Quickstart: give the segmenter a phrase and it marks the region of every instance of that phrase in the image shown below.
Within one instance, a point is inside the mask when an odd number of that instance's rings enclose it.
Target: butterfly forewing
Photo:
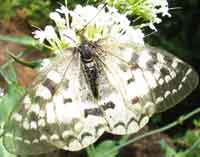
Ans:
[[[113,70],[112,74],[115,75],[119,82],[117,86],[122,85],[124,89],[127,89],[122,93],[126,93],[129,101],[132,100],[132,105],[138,103],[151,115],[156,112],[160,112],[165,110],[175,105],[191,93],[193,89],[197,86],[198,82],[198,77],[197,73],[193,70],[191,66],[182,61],[176,57],[163,50],[146,45],[142,47],[140,47],[133,49],[130,46],[121,44],[116,41],[115,42],[111,41],[115,44],[108,43],[110,44],[102,43],[102,47],[106,47],[108,49],[100,49],[109,56],[103,61],[112,72]]]
[[[48,152],[58,148],[75,151],[83,148],[96,141],[99,136],[106,130],[107,124],[104,118],[98,112],[98,106],[86,82],[79,56],[79,54],[73,55],[73,51],[68,51],[62,57],[62,59],[58,59],[56,63],[48,72],[44,77],[39,76],[38,80],[34,87],[28,91],[28,93],[24,98],[20,107],[13,112],[5,128],[4,144],[8,151],[15,154],[39,154]],[[58,62],[59,66],[56,66]]]
[[[51,146],[47,140],[47,135],[40,131],[41,126],[46,126],[47,121],[46,104],[52,100],[52,94],[59,85],[59,83],[65,72],[60,72],[64,65],[65,67],[70,64],[70,59],[72,59],[72,55],[68,56],[71,53],[67,53],[66,57],[58,56],[52,59],[52,63],[44,68],[29,88],[27,93],[22,100],[21,105],[16,109],[12,113],[9,120],[5,126],[5,134],[3,139],[4,145],[9,152],[16,154],[36,154],[45,153],[56,149],[55,147]],[[51,75],[54,74],[54,76]]]
[[[155,103],[156,101],[156,112],[160,112],[172,107],[178,103],[191,93],[198,84],[199,80],[198,78],[198,74],[194,71],[192,67],[186,63],[169,53],[165,51],[160,49],[147,46],[146,48],[148,52],[152,55],[156,63],[157,64],[153,65],[159,67],[157,68],[160,74],[157,80],[157,82],[158,86],[152,91],[154,94],[156,98]]]

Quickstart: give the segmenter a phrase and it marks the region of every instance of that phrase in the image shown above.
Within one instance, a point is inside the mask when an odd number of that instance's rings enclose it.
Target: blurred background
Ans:
[[[155,27],[159,30],[158,31],[145,38],[146,42],[147,42],[154,46],[160,47],[167,50],[193,66],[200,73],[200,0],[187,0],[183,1],[177,0],[169,0],[170,12],[172,16],[171,18],[163,18],[163,22]],[[200,136],[200,115],[196,115],[182,124],[166,132],[155,135],[127,147],[121,150],[118,156],[125,157],[170,157],[174,156],[185,157],[200,157],[200,146],[198,146],[186,156],[182,155],[182,153],[191,147]],[[64,4],[64,1],[60,0],[57,1],[51,0],[0,0],[0,35],[13,35],[18,36],[31,35],[31,33],[36,27],[43,28],[46,24],[50,24],[49,13],[59,6],[59,3]],[[197,108],[200,107],[200,102],[199,98],[200,90],[198,86],[197,89],[189,96],[175,107],[163,113],[158,114],[153,117],[150,124],[144,128],[141,132],[145,132],[165,125],[175,120],[182,115],[188,113]],[[10,42],[0,41],[0,64],[4,64],[7,58],[7,50],[17,54],[19,52],[26,49],[25,47]],[[33,79],[36,75],[34,71],[29,68],[17,65],[18,80],[23,86],[27,86]],[[37,51],[34,51],[24,58],[30,60],[45,57],[45,55]],[[88,1],[80,0],[68,1],[68,6],[72,9],[77,3],[84,4]],[[85,151],[77,153],[71,153],[61,152],[67,156],[86,156]],[[105,139],[118,139],[121,137],[114,137],[116,136],[106,134],[97,142],[100,142]],[[91,1],[91,3],[96,3],[98,2]]]

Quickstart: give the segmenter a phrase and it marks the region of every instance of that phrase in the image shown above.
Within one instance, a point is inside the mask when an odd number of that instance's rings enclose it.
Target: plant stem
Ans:
[[[15,60],[11,58],[12,59],[10,59],[4,64],[0,66],[0,71],[4,69],[9,65],[13,63]],[[33,49],[27,49],[27,50],[20,52],[16,57],[20,58],[21,57],[23,56],[32,50]]]
[[[185,157],[187,155],[191,152],[198,146],[200,145],[200,137],[199,139],[194,142],[196,143],[192,143],[194,144],[184,152]]]

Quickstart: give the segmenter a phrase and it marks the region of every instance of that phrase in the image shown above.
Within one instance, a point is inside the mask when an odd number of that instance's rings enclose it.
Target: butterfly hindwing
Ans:
[[[103,107],[105,114],[105,118],[109,126],[109,128],[108,132],[110,132],[114,134],[128,134],[136,132],[141,128],[147,123],[149,119],[149,115],[145,112],[140,99],[140,103],[139,101],[139,94],[133,91],[131,94],[126,84],[127,82],[126,78],[129,74],[130,79],[133,75],[130,73],[124,77],[123,73],[118,64],[118,59],[110,55],[108,55],[104,58],[98,57],[99,63],[102,67],[102,69],[101,73],[99,77],[99,87],[100,99],[99,103],[102,109]],[[130,95],[131,97],[132,95],[134,100],[130,99]],[[150,97],[148,98],[144,98],[146,99],[150,99]]]

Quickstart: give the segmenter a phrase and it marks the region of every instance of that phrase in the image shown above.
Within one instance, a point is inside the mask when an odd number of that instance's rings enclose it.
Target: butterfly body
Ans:
[[[93,96],[97,99],[98,99],[98,68],[95,59],[95,52],[94,48],[93,43],[85,42],[79,46],[78,52],[80,53],[82,64],[83,65],[82,67],[88,84],[89,84],[92,91]]]

